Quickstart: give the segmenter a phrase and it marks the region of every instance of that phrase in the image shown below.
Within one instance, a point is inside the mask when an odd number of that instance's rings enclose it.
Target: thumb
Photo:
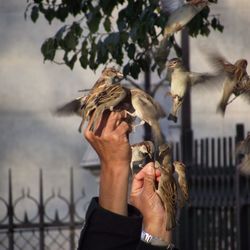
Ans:
[[[149,163],[146,167],[145,175],[144,180],[144,188],[145,194],[151,196],[151,194],[153,194],[155,190],[155,172],[154,165],[153,163]]]

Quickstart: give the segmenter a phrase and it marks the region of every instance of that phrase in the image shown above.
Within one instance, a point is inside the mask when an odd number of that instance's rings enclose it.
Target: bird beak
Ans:
[[[118,79],[123,79],[124,77],[124,75],[120,72],[118,72],[116,76]]]
[[[166,64],[167,68],[171,68],[172,67],[172,63],[169,61],[168,60]]]

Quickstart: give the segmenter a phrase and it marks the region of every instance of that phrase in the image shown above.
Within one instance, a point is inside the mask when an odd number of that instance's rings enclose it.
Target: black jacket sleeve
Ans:
[[[81,232],[79,241],[78,250],[156,250],[167,249],[165,248],[152,246],[148,244],[141,241],[140,238],[142,222],[142,217],[140,213],[137,209],[130,205],[128,205],[128,216],[124,216],[117,214],[111,212],[99,206],[98,198],[93,198],[88,208],[86,215],[84,226]]]

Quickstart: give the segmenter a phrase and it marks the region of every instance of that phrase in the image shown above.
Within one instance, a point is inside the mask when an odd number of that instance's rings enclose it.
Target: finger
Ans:
[[[111,112],[108,118],[107,123],[103,131],[103,132],[108,133],[109,133],[115,130],[115,128],[119,125],[121,117],[121,114],[118,112]]]
[[[128,141],[128,137],[127,136],[130,130],[130,126],[124,121],[122,121],[118,127],[116,129],[117,135],[121,136],[125,136],[125,137]]]
[[[101,136],[101,133],[102,135],[104,129],[106,128],[108,120],[110,115],[110,111],[106,110],[107,111],[104,111],[101,117],[98,117],[98,121],[95,131],[95,135],[100,136]]]
[[[145,194],[147,194],[147,196],[151,196],[151,194],[153,194],[155,190],[155,178],[156,180],[154,165],[153,163],[148,163],[150,164],[147,164],[144,168],[146,167],[144,182],[144,186]]]
[[[143,180],[145,176],[145,174],[142,170],[134,176],[131,187],[131,192],[133,192],[143,187]]]

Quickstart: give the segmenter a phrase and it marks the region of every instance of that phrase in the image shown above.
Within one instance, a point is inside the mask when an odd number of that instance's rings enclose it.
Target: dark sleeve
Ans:
[[[139,241],[139,243],[136,249],[137,250],[166,250],[166,247],[161,247],[153,246],[142,241]],[[172,249],[175,250],[179,250],[176,248]]]
[[[103,250],[107,249],[111,250],[136,250],[138,245],[140,241],[141,227],[142,223],[142,218],[140,213],[137,209],[132,206],[128,205],[128,216],[124,216],[113,213],[99,206],[98,198],[93,198],[89,206],[86,214],[85,223],[80,235],[78,250]],[[140,248],[143,249],[154,249],[152,248]]]

